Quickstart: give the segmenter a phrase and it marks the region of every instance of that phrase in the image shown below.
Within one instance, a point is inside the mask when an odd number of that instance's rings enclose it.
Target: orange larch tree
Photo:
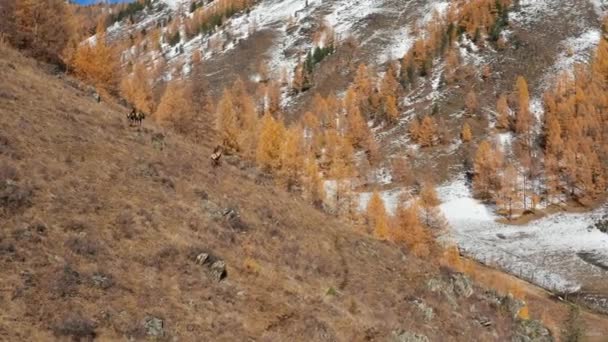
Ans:
[[[238,117],[236,110],[235,101],[231,91],[225,88],[223,94],[217,106],[216,119],[216,128],[219,133],[222,146],[229,152],[236,152],[240,151],[239,140],[239,134],[240,134]]]
[[[281,168],[281,151],[285,137],[286,131],[283,122],[274,118],[268,113],[266,113],[261,120],[261,127],[259,140],[256,153],[256,161],[261,168],[268,171],[279,171]]]
[[[471,141],[472,139],[472,132],[470,126],[467,122],[465,122],[462,127],[460,136],[463,143],[466,143]]]
[[[523,76],[518,76],[516,83],[516,89],[518,100],[518,108],[515,120],[515,132],[519,135],[522,142],[526,148],[530,149],[532,144],[532,130],[534,123],[534,119],[530,111],[530,102],[527,82]]]
[[[373,229],[375,236],[380,239],[384,239],[388,238],[389,230],[389,222],[388,217],[383,200],[378,192],[374,191],[368,203],[366,211],[369,225]]]
[[[413,254],[419,257],[428,257],[433,248],[433,237],[430,231],[420,222],[419,215],[419,207],[416,201],[412,201],[409,205],[400,204],[396,211],[394,228],[391,235],[393,240],[396,242],[403,242],[411,250]]]
[[[92,84],[102,92],[113,92],[117,87],[120,77],[120,70],[118,53],[113,46],[109,45],[106,41],[105,29],[102,23],[98,27],[94,43],[86,42],[79,46],[74,56],[73,62],[73,66],[77,75],[86,81]]]
[[[473,115],[473,116],[478,114],[479,110],[479,103],[476,92],[472,90],[467,93],[465,101],[465,104],[468,114]]]
[[[496,128],[503,129],[508,129],[510,126],[510,110],[508,105],[507,96],[502,93],[499,98],[496,105],[497,109]]]
[[[303,167],[304,161],[302,156],[303,148],[303,132],[301,128],[297,126],[291,126],[285,133],[285,139],[280,151],[280,162],[281,168],[279,174],[286,185],[288,190],[291,190],[299,181]]]
[[[189,133],[192,128],[192,121],[196,114],[196,112],[192,105],[191,87],[186,81],[174,80],[168,84],[159,103],[158,107],[153,115],[155,120],[162,125],[170,126],[181,133]]]
[[[502,165],[502,161],[499,154],[492,147],[488,141],[482,141],[479,146],[474,159],[474,169],[473,188],[476,196],[484,200],[489,201],[494,198],[496,190],[498,190],[500,184],[498,175],[498,171]]]
[[[142,63],[138,63],[134,66],[133,73],[123,78],[120,85],[120,94],[136,108],[141,111],[148,114],[153,113],[155,109],[154,96],[152,89],[152,83],[147,68]]]

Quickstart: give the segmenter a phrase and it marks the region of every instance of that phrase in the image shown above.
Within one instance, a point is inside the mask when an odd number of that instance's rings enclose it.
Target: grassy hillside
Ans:
[[[210,128],[196,145],[148,122],[140,129],[128,125],[125,116],[128,110],[116,104],[96,103],[90,93],[76,81],[53,74],[8,48],[0,47],[0,268],[0,340],[27,340],[82,339],[117,340],[125,337],[192,340],[330,341],[391,340],[409,341],[407,337],[417,333],[435,341],[506,340],[519,333],[526,324],[513,319],[512,302],[472,286],[466,279],[410,255],[404,248],[370,238],[349,225],[329,216],[275,188],[271,180],[235,160],[226,160],[220,168],[212,169],[208,157],[214,145],[214,134]],[[200,266],[196,260],[204,252],[225,263],[227,276],[220,281],[214,280],[209,261]]]

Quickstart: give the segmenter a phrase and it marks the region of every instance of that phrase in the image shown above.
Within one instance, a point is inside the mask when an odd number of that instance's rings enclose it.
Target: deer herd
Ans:
[[[132,109],[126,116],[129,122],[129,126],[137,125],[141,127],[143,121],[146,117],[145,113],[136,109],[134,106]],[[217,167],[221,165],[222,149],[219,145],[214,148],[213,152],[210,157],[212,166]]]

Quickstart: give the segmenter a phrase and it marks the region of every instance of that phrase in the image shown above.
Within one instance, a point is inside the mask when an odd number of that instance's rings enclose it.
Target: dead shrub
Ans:
[[[75,295],[78,291],[78,287],[82,282],[81,275],[69,265],[65,265],[61,271],[55,272],[55,278],[52,282],[51,287],[51,292],[60,297],[71,297]]]
[[[106,290],[110,288],[114,285],[114,281],[112,275],[105,272],[95,272],[91,277],[91,281],[92,285],[101,289]]]
[[[164,165],[160,162],[149,162],[151,163],[144,164],[139,166],[139,174],[144,177],[155,178],[157,178],[161,176],[160,168]]]
[[[16,229],[12,232],[12,237],[17,241],[25,241],[35,243],[40,243],[45,236],[46,238],[47,227],[42,223],[36,223],[28,226],[24,228],[20,228]]]
[[[138,210],[137,214],[141,219],[141,223],[147,227],[158,229],[158,223],[154,214],[147,210],[143,208],[142,208]]]
[[[261,272],[261,265],[255,260],[252,258],[248,257],[244,259],[243,265],[247,272],[257,275]]]
[[[18,213],[32,205],[33,190],[29,185],[19,184],[10,179],[2,180],[0,178],[0,216],[7,215],[13,215]]]
[[[583,341],[585,334],[585,326],[584,322],[581,318],[581,311],[579,307],[575,305],[571,305],[568,317],[564,328],[561,333],[563,341],[574,342]]]
[[[225,226],[235,231],[242,232],[247,231],[249,228],[248,224],[242,220],[239,214],[236,210],[226,209],[223,214]]]
[[[16,251],[14,244],[5,241],[1,241],[0,244],[0,256],[11,256],[15,255]]]
[[[20,157],[8,138],[2,135],[0,135],[0,155],[3,155],[13,159],[20,159]]]
[[[5,162],[0,162],[0,181],[6,181],[10,180],[15,182],[19,180],[17,169],[11,165]]]
[[[64,225],[64,229],[67,231],[78,232],[78,233],[83,232],[89,230],[89,228],[88,224],[82,221],[76,220],[71,220]]]
[[[99,245],[95,242],[91,240],[83,238],[77,238],[72,237],[66,241],[65,246],[75,253],[84,256],[88,256],[90,257],[95,256],[99,253],[100,249]]]
[[[264,206],[265,207],[259,207],[255,209],[255,212],[262,220],[267,221],[273,221],[274,215],[272,209],[268,207]]]
[[[53,327],[53,331],[56,336],[61,336],[70,337],[74,341],[93,341],[96,336],[95,328],[96,328],[95,324],[91,321],[85,318],[76,315],[72,315],[72,316],[65,318],[59,322]]]
[[[194,192],[195,195],[201,200],[205,201],[209,199],[209,196],[207,192],[201,189],[195,189]]]
[[[168,189],[173,190],[175,190],[175,186],[174,181],[167,177],[162,177],[156,180],[156,181],[160,183],[160,184]]]
[[[117,240],[121,238],[132,239],[135,234],[135,222],[133,214],[129,211],[123,211],[116,217],[115,221],[115,225],[117,229],[114,233]]]
[[[171,190],[175,190],[175,185],[173,181],[164,171],[165,165],[161,162],[151,162],[139,166],[139,174],[144,177],[149,178],[153,181],[160,184],[166,188]]]
[[[234,230],[241,232],[245,231],[249,229],[249,227],[246,222],[242,220],[240,216],[235,216],[237,217],[232,217],[227,220],[228,227],[229,227]]]
[[[170,245],[162,248],[158,252],[147,258],[143,262],[143,264],[150,267],[154,267],[160,270],[162,270],[166,265],[170,264],[174,264],[176,260],[180,253],[178,249],[174,245]]]

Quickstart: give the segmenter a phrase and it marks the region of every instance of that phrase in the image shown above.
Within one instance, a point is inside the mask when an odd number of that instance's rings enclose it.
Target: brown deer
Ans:
[[[129,121],[131,126],[135,124],[136,122],[140,127],[142,123],[142,121],[146,118],[146,114],[141,111],[136,110],[135,107],[132,107],[132,111],[127,114],[127,118]]]
[[[219,145],[215,147],[213,152],[210,157],[211,161],[213,167],[217,167],[220,166],[221,162],[222,153],[222,149],[220,145]]]

